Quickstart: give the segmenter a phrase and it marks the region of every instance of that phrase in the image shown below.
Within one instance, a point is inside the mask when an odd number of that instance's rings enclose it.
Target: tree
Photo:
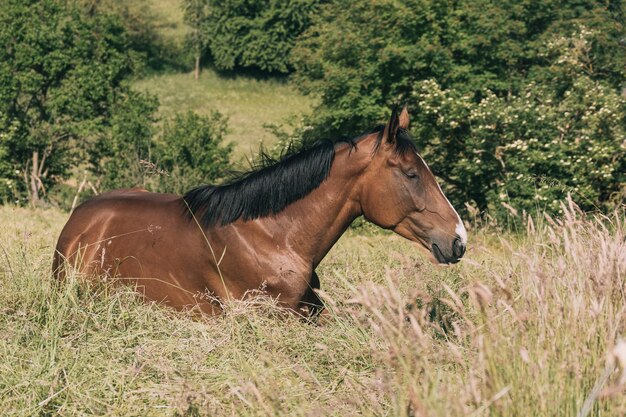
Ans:
[[[319,96],[320,104],[311,123],[317,128],[311,131],[314,135],[330,135],[353,131],[376,122],[394,101],[410,100],[415,83],[434,78],[443,89],[451,88],[479,102],[487,90],[501,97],[521,92],[528,80],[550,82],[548,69],[554,62],[546,55],[548,42],[560,35],[568,35],[584,27],[593,32],[589,57],[594,60],[592,78],[607,83],[617,89],[622,87],[626,74],[626,48],[620,44],[624,31],[622,2],[564,0],[521,1],[465,0],[457,2],[444,2],[425,0],[384,0],[364,1],[335,0],[321,6],[308,29],[300,36],[292,52],[292,62],[295,68],[294,82],[303,92]]]
[[[291,69],[289,53],[297,37],[309,26],[313,12],[317,7],[320,0],[205,0],[208,5],[207,11],[201,22],[202,40],[206,39],[206,44],[217,69],[228,70],[244,67],[255,68],[268,72],[288,73]]]
[[[208,15],[208,0],[183,0],[184,22],[192,29],[187,36],[187,42],[193,51],[195,63],[194,77],[198,81],[200,72],[201,58],[206,51],[207,45],[209,41],[207,34],[203,27]]]
[[[124,29],[114,16],[100,15],[87,16],[69,2],[50,0],[4,0],[0,12],[0,86],[0,112],[10,123],[11,134],[8,138],[10,152],[2,159],[11,166],[11,172],[17,172],[12,179],[19,181],[19,192],[27,195],[32,204],[37,204],[50,186],[66,177],[78,158],[85,159],[94,142],[107,126],[106,122],[115,107],[120,95],[128,90],[123,81],[132,74],[137,58],[129,49]]]
[[[304,92],[318,96],[319,104],[308,121],[310,128],[303,132],[305,139],[357,132],[376,123],[394,102],[407,102],[412,110],[414,135],[435,173],[444,178],[444,187],[456,207],[473,204],[482,212],[488,210],[498,217],[507,215],[502,202],[529,211],[542,210],[559,211],[559,201],[569,193],[586,209],[608,209],[622,201],[626,188],[624,134],[626,110],[621,92],[626,74],[626,49],[623,44],[624,18],[621,1],[610,2],[482,0],[443,2],[424,0],[388,0],[360,1],[336,0],[322,6],[312,25],[302,34],[292,52],[295,84]]]

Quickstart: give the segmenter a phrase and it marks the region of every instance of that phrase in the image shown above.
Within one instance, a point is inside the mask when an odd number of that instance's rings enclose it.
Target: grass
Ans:
[[[322,327],[304,323],[280,311],[271,300],[261,297],[230,304],[223,316],[198,320],[153,304],[142,304],[128,288],[114,290],[71,277],[60,285],[49,274],[52,245],[67,215],[57,211],[4,207],[0,209],[0,287],[0,415],[40,415],[260,415],[521,416],[624,415],[626,411],[625,383],[626,345],[620,338],[625,335],[626,223],[623,213],[607,218],[590,218],[566,206],[564,219],[528,223],[528,233],[514,236],[484,229],[472,231],[467,259],[455,266],[443,268],[430,265],[408,242],[389,234],[361,235],[351,232],[343,237],[318,270],[331,314]]]
[[[563,219],[516,219],[527,225],[527,233],[512,235],[487,227],[471,231],[469,249],[464,261],[452,267],[433,267],[411,244],[394,235],[346,233],[318,269],[330,314],[322,326],[309,325],[278,309],[273,301],[261,296],[228,304],[223,316],[199,319],[152,304],[141,303],[130,288],[115,289],[71,276],[63,283],[56,282],[50,274],[52,250],[68,213],[0,206],[0,416],[92,415],[189,416],[237,415],[246,416],[354,416],[626,416],[626,344],[625,340],[626,222],[623,212],[607,217],[588,217],[565,205]],[[283,81],[242,76],[227,77],[206,69],[197,83],[191,73],[157,75],[136,82],[136,87],[159,96],[163,118],[177,111],[193,110],[202,113],[216,108],[231,118],[229,140],[236,142],[238,155],[256,151],[259,142],[273,140],[262,123],[279,123],[310,110],[312,103]],[[162,34],[180,45],[185,32],[178,0],[148,0]]]
[[[191,72],[186,73],[154,75],[136,82],[135,87],[139,90],[148,92],[157,96],[161,102],[159,112],[162,117],[168,117],[177,112],[191,110],[201,114],[206,114],[214,109],[229,117],[229,132],[225,140],[235,143],[236,156],[249,155],[257,152],[261,143],[271,145],[276,138],[263,126],[267,124],[283,124],[290,118],[301,117],[302,114],[310,111],[312,103],[309,98],[298,94],[295,89],[284,80],[271,78],[267,79],[260,79],[244,75],[225,76],[206,68],[202,73],[200,79],[196,81]]]
[[[178,45],[182,45],[185,37],[188,31],[188,27],[183,23],[183,12],[181,0],[131,0],[126,3],[129,7],[148,7],[150,11],[154,15],[152,18],[159,32],[162,36]]]
[[[258,77],[242,74],[221,74],[205,64],[200,78],[197,82],[192,74],[193,64],[190,59],[187,73],[174,73],[154,74],[135,82],[135,88],[156,95],[160,102],[159,115],[163,118],[170,117],[176,112],[193,111],[204,115],[215,109],[228,116],[230,131],[225,139],[235,145],[235,159],[257,153],[262,142],[269,147],[277,139],[263,126],[268,124],[287,125],[289,120],[294,120],[311,111],[313,103],[311,99],[298,93],[295,87],[289,84],[285,78],[269,77]],[[148,1],[132,0],[125,5],[137,12],[144,10],[149,13],[155,29],[165,41],[181,47],[188,29],[183,20],[183,13],[180,0]],[[289,126],[284,129],[289,132]]]

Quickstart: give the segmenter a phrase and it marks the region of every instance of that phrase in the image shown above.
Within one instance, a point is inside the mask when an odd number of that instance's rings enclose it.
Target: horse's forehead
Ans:
[[[417,151],[413,151],[412,154],[416,159],[416,162],[420,165],[422,166],[430,172],[430,169],[427,163],[426,162]]]
[[[430,167],[417,151],[414,151],[414,156],[416,157],[418,166],[422,167],[425,171],[428,174],[425,176],[429,177],[430,176],[435,184],[437,189],[441,190],[437,180]]]

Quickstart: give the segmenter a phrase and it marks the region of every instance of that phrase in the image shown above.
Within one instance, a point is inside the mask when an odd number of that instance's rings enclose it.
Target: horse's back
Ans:
[[[149,232],[153,229],[159,229],[168,224],[185,221],[185,203],[179,195],[152,193],[142,189],[135,188],[118,190],[96,196],[79,205],[71,214],[59,237],[54,256],[53,269],[57,275],[61,272],[61,264],[65,261],[76,266],[78,256],[93,258],[92,254],[102,246],[102,242],[106,241],[110,244],[114,239],[134,233]]]
[[[162,204],[175,202],[179,202],[184,205],[181,196],[173,194],[166,194],[150,192],[142,188],[133,188],[129,189],[121,189],[98,195],[86,201],[77,207],[71,215],[92,206],[99,206],[99,209],[106,208],[106,204],[122,204],[127,203],[142,204]]]

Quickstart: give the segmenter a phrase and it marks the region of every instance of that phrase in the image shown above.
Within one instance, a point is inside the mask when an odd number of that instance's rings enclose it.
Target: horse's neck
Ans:
[[[347,146],[337,149],[329,176],[318,188],[302,199],[289,206],[274,218],[278,225],[285,233],[286,246],[300,256],[306,262],[310,262],[315,268],[349,226],[355,218],[362,214],[360,203],[358,199],[358,188],[359,176],[365,167],[368,153],[367,149],[361,149],[357,152],[351,151]]]

